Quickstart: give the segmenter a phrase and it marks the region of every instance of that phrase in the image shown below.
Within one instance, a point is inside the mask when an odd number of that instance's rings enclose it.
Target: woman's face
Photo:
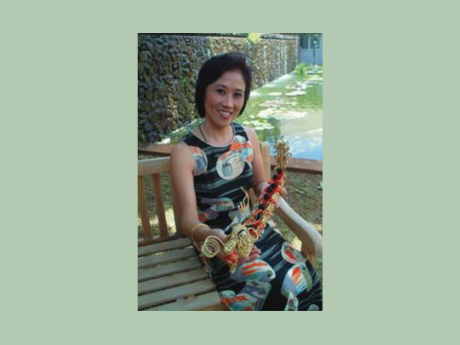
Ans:
[[[221,127],[229,125],[239,114],[243,106],[244,101],[245,83],[241,71],[236,70],[234,71],[227,71],[217,80],[213,83],[208,85],[206,89],[204,107],[205,105],[205,116],[206,120],[211,122],[215,125]]]

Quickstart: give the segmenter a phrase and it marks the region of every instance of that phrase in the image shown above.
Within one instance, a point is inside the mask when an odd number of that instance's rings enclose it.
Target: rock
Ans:
[[[150,42],[147,42],[146,45],[150,52],[153,54],[155,53],[154,45]]]
[[[150,102],[147,100],[146,99],[143,103],[143,110],[146,110],[144,111],[150,112],[151,110]]]
[[[140,54],[139,58],[141,62],[143,62],[151,59],[151,55],[149,51],[142,51]]]

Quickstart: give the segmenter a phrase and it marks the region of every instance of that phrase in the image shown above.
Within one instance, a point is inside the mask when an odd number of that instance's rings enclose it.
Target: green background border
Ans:
[[[435,19],[436,7],[419,6],[417,19],[412,19],[413,9],[399,4],[397,10],[382,4],[370,10],[369,6],[321,8],[319,4],[284,5],[284,9],[247,3],[170,5],[138,4],[127,7],[54,3],[2,5],[1,115],[0,140],[3,156],[1,185],[3,210],[1,222],[2,312],[6,317],[2,338],[24,344],[46,339],[48,343],[155,342],[173,337],[189,341],[242,341],[251,336],[260,340],[260,331],[275,341],[286,341],[286,332],[308,337],[300,341],[334,343],[352,339],[354,343],[370,344],[419,340],[430,343],[451,332],[454,318],[439,319],[456,306],[452,293],[457,290],[454,241],[444,238],[456,224],[447,220],[457,200],[444,204],[444,193],[454,196],[448,183],[455,175],[455,126],[445,122],[457,86],[445,79],[459,68],[447,66],[457,60],[447,32],[424,31],[423,22],[448,30],[455,11],[447,11]],[[324,312],[320,314],[247,314],[221,313],[219,319],[208,313],[195,317],[182,313],[138,313],[136,309],[136,244],[137,54],[137,32],[225,32],[246,21],[259,31],[324,32]],[[432,42],[438,42],[444,53],[439,63]],[[223,17],[231,24],[225,28]],[[448,153],[449,159],[439,158]]]

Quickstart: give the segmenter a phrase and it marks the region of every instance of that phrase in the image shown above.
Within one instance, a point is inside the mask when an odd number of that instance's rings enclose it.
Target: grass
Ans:
[[[317,188],[323,177],[319,175],[297,172],[287,171],[287,182],[285,186],[288,192],[288,196],[286,200],[293,209],[303,218],[313,225],[318,231],[322,231],[322,191]],[[162,196],[166,213],[166,219],[168,226],[168,230],[173,230],[174,218],[172,207],[171,187],[171,182],[168,174],[161,174]],[[152,230],[155,235],[159,235],[158,219],[154,212],[155,204],[151,179],[144,176],[144,185]],[[286,239],[299,249],[301,244],[299,240],[278,216],[274,215],[273,219],[283,235]],[[322,257],[318,257],[316,261],[315,267],[320,277],[322,283],[323,277]],[[141,225],[140,214],[138,214],[138,239],[142,239],[142,229]],[[149,159],[155,157],[148,155],[138,155],[138,159]]]

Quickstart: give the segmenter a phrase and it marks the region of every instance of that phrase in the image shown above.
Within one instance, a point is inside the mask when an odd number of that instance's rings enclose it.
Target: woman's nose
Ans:
[[[233,105],[233,100],[231,95],[227,95],[224,99],[223,101],[223,105],[226,107],[231,108]]]

